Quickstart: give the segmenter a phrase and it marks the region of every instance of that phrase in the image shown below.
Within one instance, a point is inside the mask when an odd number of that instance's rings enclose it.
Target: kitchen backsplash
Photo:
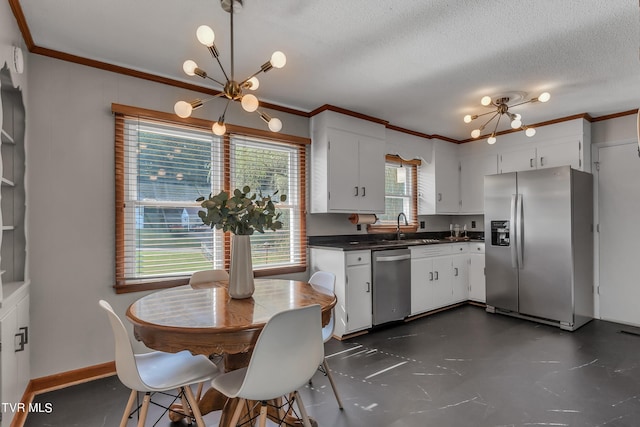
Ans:
[[[359,234],[366,235],[367,233],[365,224],[358,232],[357,227],[348,220],[349,214],[309,214],[307,217],[307,236],[314,236],[339,235],[354,235]],[[449,231],[449,224],[459,224],[461,231],[466,223],[468,232],[484,232],[484,215],[422,215],[418,217],[418,221],[424,221],[426,227],[418,229],[418,232],[440,232]],[[475,223],[475,228],[471,226]]]

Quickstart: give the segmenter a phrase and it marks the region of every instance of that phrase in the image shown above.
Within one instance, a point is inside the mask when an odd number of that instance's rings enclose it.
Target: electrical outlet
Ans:
[[[476,227],[476,221],[472,220],[471,223],[471,228],[475,229]]]
[[[361,224],[357,224],[357,231],[361,231]]]
[[[425,228],[425,221],[420,221],[420,228],[423,229]]]

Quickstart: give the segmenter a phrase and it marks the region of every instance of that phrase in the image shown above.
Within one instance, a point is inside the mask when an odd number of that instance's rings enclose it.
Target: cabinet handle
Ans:
[[[429,281],[433,281],[434,276],[433,273],[434,272],[429,272]]]
[[[366,195],[366,187],[362,187],[362,197],[365,197]]]
[[[358,196],[359,194],[359,187],[358,186],[354,187],[355,189],[355,196]]]
[[[434,274],[435,280],[437,281],[439,277],[438,271],[435,271]]]
[[[370,291],[370,282],[366,282],[367,288],[366,287],[366,292],[369,293]]]
[[[456,276],[457,278],[458,274],[458,269],[456,266],[454,269],[454,276]]]
[[[544,166],[544,157],[540,157],[540,166]]]
[[[534,160],[532,157],[530,160],[530,167],[533,168],[534,166]]]
[[[18,338],[19,340],[16,344],[15,352],[20,352],[25,350],[25,346],[28,342],[28,327],[22,327],[18,329],[22,332],[15,334],[15,338]]]
[[[442,193],[438,193],[438,201],[442,201]]]

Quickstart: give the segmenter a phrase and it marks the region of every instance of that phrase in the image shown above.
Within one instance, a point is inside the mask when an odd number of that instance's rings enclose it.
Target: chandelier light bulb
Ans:
[[[212,126],[212,131],[215,135],[220,136],[224,135],[226,132],[226,127],[224,123],[225,122],[217,121],[219,122],[215,122]]]
[[[469,123],[473,120],[471,115],[467,115],[465,116],[464,117],[464,121],[465,123]]]
[[[491,104],[492,100],[490,96],[485,96],[481,99],[481,103],[483,106],[487,106]]]
[[[535,128],[532,128],[530,127],[526,129],[525,134],[528,137],[533,137],[536,133],[536,132]]]
[[[243,109],[248,112],[252,112],[256,111],[259,105],[259,102],[256,96],[251,94],[247,94],[243,96],[242,95],[241,104]]]
[[[481,132],[480,129],[474,129],[471,133],[472,138],[474,138],[474,139],[479,137]]]
[[[276,118],[271,118],[268,123],[268,125],[269,129],[273,132],[279,132],[282,128],[282,123],[280,119]]]
[[[511,128],[513,129],[517,129],[521,127],[522,126],[522,122],[518,119],[517,118],[512,121],[511,122]]]
[[[256,76],[252,77],[246,82],[249,83],[248,88],[248,89],[253,90],[254,90],[258,89],[259,85],[259,81]]]
[[[174,111],[179,117],[183,118],[187,118],[191,116],[193,109],[192,105],[189,103],[185,101],[178,101],[174,106]]]
[[[495,144],[496,140],[497,140],[495,136],[495,134],[492,134],[487,140],[488,144],[492,145]]]
[[[284,53],[280,51],[277,51],[272,54],[270,62],[273,67],[279,69],[284,67],[286,63],[286,57]]]
[[[197,68],[197,64],[192,60],[186,60],[183,64],[183,70],[186,74],[190,76],[194,76],[195,74],[195,69]]]
[[[514,119],[517,120],[521,121],[522,117],[520,114],[516,113],[515,115],[514,113]]]
[[[213,31],[208,25],[202,25],[197,28],[196,35],[199,42],[204,45],[208,47],[212,47],[215,39],[215,35]]]
[[[545,102],[549,101],[549,100],[551,96],[549,92],[543,92],[538,98],[539,101],[544,103]]]

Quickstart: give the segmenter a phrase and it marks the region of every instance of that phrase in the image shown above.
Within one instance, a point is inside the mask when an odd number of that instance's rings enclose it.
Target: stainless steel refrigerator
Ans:
[[[574,330],[588,322],[593,317],[593,178],[591,174],[565,166],[545,169],[486,176],[484,183],[485,209],[485,259],[487,311],[507,314],[558,326],[567,330]]]

